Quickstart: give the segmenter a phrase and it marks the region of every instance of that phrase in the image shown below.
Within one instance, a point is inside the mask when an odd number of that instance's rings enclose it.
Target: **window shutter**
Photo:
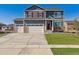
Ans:
[[[28,11],[27,13],[27,18],[28,16]]]
[[[33,16],[33,11],[32,13],[32,18]]]
[[[37,12],[37,17],[39,17],[39,12]]]
[[[44,13],[42,11],[42,17],[44,17]]]

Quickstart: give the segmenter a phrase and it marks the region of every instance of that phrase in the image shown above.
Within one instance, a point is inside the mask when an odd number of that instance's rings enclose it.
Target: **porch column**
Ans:
[[[52,19],[52,32],[54,30],[53,21]]]
[[[17,30],[16,25],[14,21],[13,28],[13,32],[16,33],[17,32],[16,28]]]
[[[44,32],[48,31],[47,30],[47,24],[46,15],[46,11],[44,11],[44,16],[43,14],[44,18]]]
[[[48,30],[46,29],[47,27],[47,21],[45,19],[44,30],[45,32]]]
[[[23,20],[23,32],[26,32],[24,31],[25,27],[25,17]]]

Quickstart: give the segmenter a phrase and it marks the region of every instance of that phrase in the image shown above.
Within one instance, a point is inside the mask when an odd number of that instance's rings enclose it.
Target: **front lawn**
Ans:
[[[6,36],[6,33],[0,32],[0,37],[4,36],[5,34]]]
[[[45,34],[46,38],[48,42],[48,44],[79,44],[79,34]]]
[[[79,55],[79,48],[53,48],[51,49],[54,55]]]

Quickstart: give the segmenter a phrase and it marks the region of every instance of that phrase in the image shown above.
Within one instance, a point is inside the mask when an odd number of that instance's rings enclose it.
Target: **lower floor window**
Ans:
[[[53,25],[56,26],[63,26],[63,22],[53,22]]]

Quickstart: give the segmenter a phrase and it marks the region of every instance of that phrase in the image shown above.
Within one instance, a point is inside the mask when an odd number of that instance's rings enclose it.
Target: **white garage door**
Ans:
[[[19,33],[23,33],[24,32],[23,27],[24,26],[17,26],[17,32]]]
[[[29,26],[29,33],[44,33],[44,26]]]

